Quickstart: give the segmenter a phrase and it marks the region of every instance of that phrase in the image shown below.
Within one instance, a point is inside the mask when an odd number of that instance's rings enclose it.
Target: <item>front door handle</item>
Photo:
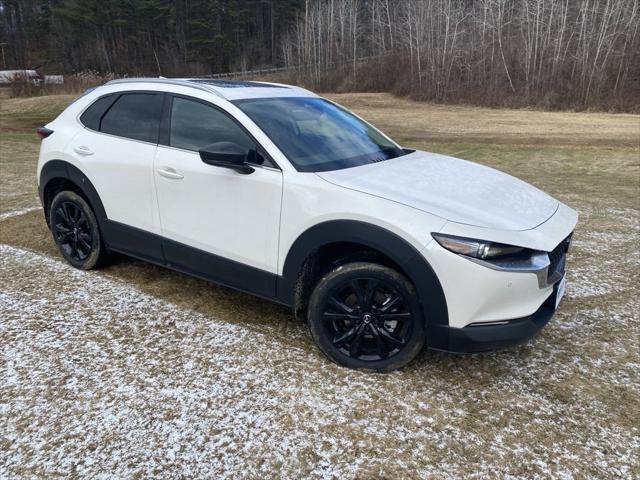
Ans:
[[[94,153],[92,150],[85,146],[78,146],[73,149],[77,154],[85,156],[93,155]]]
[[[176,170],[170,167],[164,167],[157,170],[159,175],[160,175],[166,178],[179,180],[184,178],[184,176],[176,171]]]

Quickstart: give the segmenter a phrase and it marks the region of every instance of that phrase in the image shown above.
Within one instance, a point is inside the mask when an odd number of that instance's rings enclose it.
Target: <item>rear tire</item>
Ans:
[[[414,287],[404,276],[392,269],[381,265],[365,262],[357,262],[336,267],[319,281],[311,295],[307,314],[311,333],[319,348],[333,361],[346,367],[387,372],[401,368],[413,360],[425,344],[425,323]]]
[[[71,191],[62,191],[54,197],[49,212],[49,219],[53,238],[62,256],[74,267],[83,270],[87,270],[95,268],[103,262],[106,256],[96,218],[89,204],[80,196],[76,193]]]

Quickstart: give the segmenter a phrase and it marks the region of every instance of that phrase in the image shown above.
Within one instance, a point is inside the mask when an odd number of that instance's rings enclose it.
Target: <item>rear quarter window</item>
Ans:
[[[110,94],[99,98],[92,104],[88,107],[80,117],[80,121],[85,127],[99,132],[101,118],[118,96],[114,94]]]

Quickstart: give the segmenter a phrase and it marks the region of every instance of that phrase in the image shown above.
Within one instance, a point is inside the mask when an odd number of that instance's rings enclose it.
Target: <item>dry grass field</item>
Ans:
[[[522,346],[499,352],[466,356],[425,352],[405,370],[382,376],[343,369],[322,358],[304,326],[296,322],[287,310],[253,297],[123,257],[101,271],[79,272],[61,261],[38,208],[34,174],[38,145],[33,129],[56,115],[71,98],[67,96],[0,100],[0,477],[70,477],[361,478],[640,478],[640,244],[640,116],[629,115],[555,113],[425,105],[381,94],[330,95],[408,146],[454,155],[504,170],[542,188],[579,211],[580,219],[569,261],[567,294],[553,320],[536,338]]]

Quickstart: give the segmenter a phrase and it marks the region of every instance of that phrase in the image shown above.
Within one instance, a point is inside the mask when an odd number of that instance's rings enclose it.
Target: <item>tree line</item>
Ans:
[[[640,111],[640,0],[106,0],[0,0],[0,47],[2,51],[2,68],[33,68],[42,65],[47,73],[70,73],[91,70],[101,74],[185,76],[283,66],[289,68],[281,80],[296,82],[321,90],[345,90],[390,91],[424,100],[515,106],[534,105],[550,108],[597,108]]]
[[[280,42],[283,32],[292,25],[303,0],[0,0],[0,42],[4,55],[2,69],[42,67],[52,73],[68,73],[92,70],[101,73],[168,76],[204,74],[234,70],[243,70],[277,64],[281,56]]]
[[[283,41],[283,60],[286,65],[300,67],[298,77],[316,88],[349,90],[354,89],[391,91],[439,102],[468,102],[495,105],[537,105],[549,108],[575,108],[598,107],[622,110],[638,110],[640,106],[640,10],[638,0],[309,0]]]

